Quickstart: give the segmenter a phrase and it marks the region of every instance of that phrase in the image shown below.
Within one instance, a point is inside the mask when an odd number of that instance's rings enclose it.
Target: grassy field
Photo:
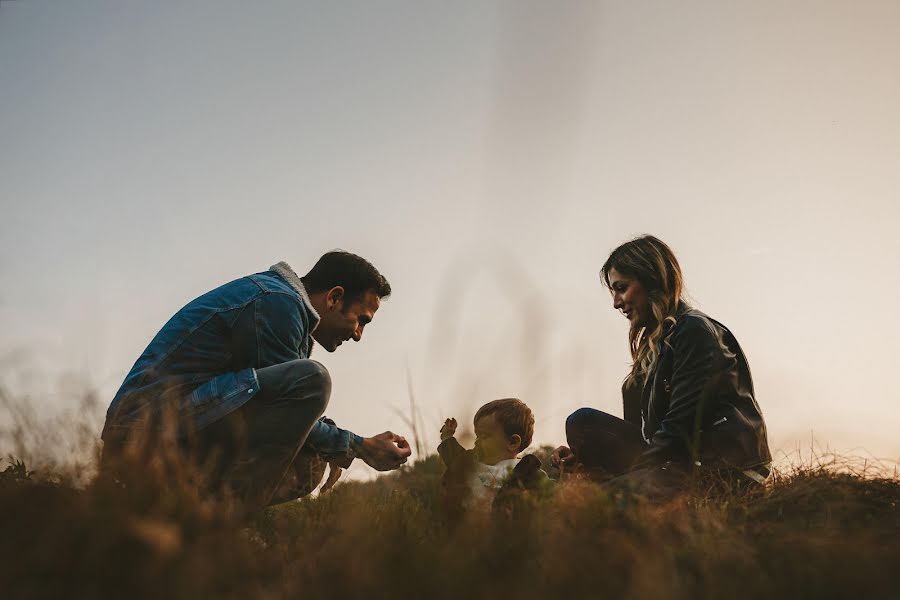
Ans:
[[[651,502],[631,492],[610,492],[579,480],[556,485],[543,498],[532,498],[513,519],[493,519],[479,514],[456,527],[448,527],[438,501],[439,460],[434,456],[368,482],[342,482],[327,494],[277,506],[246,519],[227,502],[199,496],[181,469],[161,457],[136,467],[136,476],[125,485],[53,471],[30,473],[25,465],[7,460],[0,470],[0,586],[4,598],[282,598],[286,597],[501,598],[577,597],[582,598],[900,598],[896,569],[900,562],[900,481],[895,474],[860,473],[850,462],[801,465],[778,474],[768,491],[746,495],[714,493],[701,488],[663,502]]]

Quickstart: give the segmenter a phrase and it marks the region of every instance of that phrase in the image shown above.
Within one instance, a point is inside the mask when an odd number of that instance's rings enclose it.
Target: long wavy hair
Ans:
[[[631,371],[626,378],[626,385],[637,383],[643,385],[658,360],[657,346],[670,325],[675,323],[678,313],[690,306],[683,297],[684,289],[682,271],[672,250],[662,241],[652,235],[645,235],[624,243],[612,251],[599,273],[605,285],[610,290],[610,271],[614,269],[623,276],[633,278],[640,282],[647,292],[653,321],[640,325],[632,323],[629,332],[630,349],[633,361]]]

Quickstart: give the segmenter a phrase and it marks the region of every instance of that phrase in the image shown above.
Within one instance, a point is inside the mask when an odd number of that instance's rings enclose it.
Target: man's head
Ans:
[[[518,399],[512,398],[504,398],[487,403],[476,412],[474,422],[476,436],[475,447],[476,454],[481,462],[492,465],[502,460],[513,458],[531,444],[534,428],[534,417],[529,407]]]
[[[365,327],[373,318],[380,305],[380,299],[390,296],[391,286],[373,265],[361,257],[348,252],[337,250],[324,254],[306,275],[301,278],[314,308],[319,313],[320,321],[313,333],[313,338],[328,351],[332,352],[344,341],[351,339],[359,341]]]

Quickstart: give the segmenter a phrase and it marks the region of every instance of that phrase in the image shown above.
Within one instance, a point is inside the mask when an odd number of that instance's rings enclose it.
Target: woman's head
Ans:
[[[656,237],[647,235],[634,239],[619,246],[608,257],[601,270],[601,279],[613,296],[613,306],[624,314],[630,321],[629,336],[634,363],[631,376],[646,375],[655,363],[657,342],[661,338],[667,322],[674,322],[676,313],[687,304],[683,297],[683,277],[678,261],[670,248]]]
[[[622,311],[634,327],[648,327],[673,315],[683,302],[683,280],[681,270],[675,255],[667,245],[656,237],[647,235],[634,239],[619,246],[610,255],[601,269],[601,278],[613,296],[614,308]]]

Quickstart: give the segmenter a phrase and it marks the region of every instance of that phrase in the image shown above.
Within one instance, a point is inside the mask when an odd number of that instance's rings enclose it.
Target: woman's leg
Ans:
[[[566,421],[566,431],[568,444],[578,460],[588,472],[606,471],[611,476],[621,475],[627,472],[647,446],[638,427],[617,417],[601,411],[589,408],[582,408],[571,414]]]

